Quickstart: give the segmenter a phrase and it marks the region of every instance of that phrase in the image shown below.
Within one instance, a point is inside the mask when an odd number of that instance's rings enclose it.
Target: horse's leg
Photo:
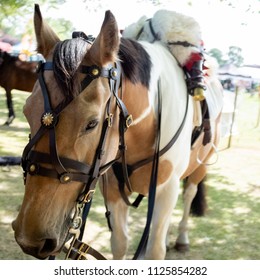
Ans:
[[[202,181],[206,174],[206,169],[205,165],[200,165],[187,179],[184,185],[184,192],[183,196],[184,202],[184,209],[182,219],[179,224],[178,230],[179,234],[176,241],[175,248],[176,250],[184,252],[189,250],[188,226],[188,220],[190,212],[191,206],[191,204],[197,192],[197,187],[198,183]]]
[[[15,117],[13,106],[11,91],[12,90],[6,89],[6,99],[8,111],[8,118],[6,122],[5,121],[5,125],[10,125],[14,119]]]
[[[118,182],[114,175],[112,169],[109,169],[101,178],[103,179],[99,181],[101,191],[103,195],[107,209],[107,214],[106,214],[109,224],[111,227],[111,240],[110,238],[111,245],[111,249],[114,259],[124,259],[127,251],[128,245],[128,226],[127,222],[129,210],[127,205],[122,198],[118,189]]]
[[[147,249],[145,257],[147,259],[164,259],[166,254],[166,238],[169,226],[172,213],[175,206],[178,198],[179,186],[179,180],[176,176],[172,176],[170,180],[169,180],[163,185],[158,187],[156,195],[155,206],[153,216],[151,232],[148,242]]]
[[[111,214],[110,215],[110,221],[112,229],[111,236],[111,248],[114,260],[115,259],[124,259],[127,251],[128,245],[128,228],[127,221],[129,209],[125,202],[120,198],[115,202],[108,202],[107,206]]]

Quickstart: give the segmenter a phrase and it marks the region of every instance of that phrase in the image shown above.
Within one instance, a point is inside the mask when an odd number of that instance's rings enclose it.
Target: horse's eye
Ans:
[[[95,128],[98,124],[98,120],[94,119],[95,120],[91,120],[87,125],[85,129],[87,131],[88,131]]]

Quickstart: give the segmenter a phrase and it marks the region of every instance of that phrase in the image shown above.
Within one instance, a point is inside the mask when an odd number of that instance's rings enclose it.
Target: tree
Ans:
[[[16,37],[21,38],[23,34],[28,33],[32,35],[34,33],[32,21],[33,11],[35,0],[0,0],[0,31],[2,30],[3,32]],[[69,32],[71,34],[73,24],[71,22],[62,18],[58,19],[48,19],[47,17],[47,21],[50,22],[54,29],[57,30],[57,33],[62,39],[69,34],[66,33]],[[58,8],[62,4],[66,2],[66,0],[38,0],[37,2],[41,5],[48,4],[48,8]]]
[[[242,56],[242,50],[240,47],[234,46],[230,46],[227,55],[224,56],[228,58],[226,59],[222,58],[224,57],[222,53],[219,49],[215,48],[209,50],[208,54],[213,57],[218,61],[219,66],[222,66],[226,64],[232,64],[238,67],[240,67],[243,63],[244,59]]]
[[[229,60],[228,61],[229,64],[232,64],[238,67],[240,67],[243,63],[244,60],[241,53],[242,53],[242,49],[239,47],[235,46],[231,46],[229,47],[228,56]]]
[[[220,67],[221,66],[222,66],[226,64],[227,62],[227,60],[223,59],[223,54],[219,49],[215,48],[211,49],[208,53],[208,54],[216,59]]]

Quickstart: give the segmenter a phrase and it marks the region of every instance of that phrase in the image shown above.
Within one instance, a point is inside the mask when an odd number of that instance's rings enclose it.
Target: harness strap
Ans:
[[[150,19],[148,20],[149,24],[150,30],[154,38],[154,41],[160,40],[159,36],[158,35],[155,31],[152,24],[152,19]]]
[[[193,47],[198,48],[197,46],[186,41],[178,41],[174,42],[168,41],[167,44],[170,45],[179,45],[185,47]]]
[[[200,126],[194,128],[192,134],[191,145],[193,145],[198,138],[203,131],[204,133],[203,140],[202,142],[203,146],[204,146],[210,142],[212,137],[211,127],[210,122],[209,110],[208,105],[206,99],[204,99],[204,100],[200,102],[201,106],[202,114],[202,122]]]
[[[115,162],[112,166],[115,175],[118,181],[120,193],[122,197],[127,205],[135,207],[135,208],[138,207],[143,197],[143,195],[139,195],[133,203],[130,202],[127,195],[126,194],[124,189],[125,183],[131,185],[129,180],[129,176],[137,169],[149,163],[154,161],[154,155],[139,161],[134,164],[130,165],[127,164],[122,162]],[[163,149],[158,152],[159,156],[160,157],[168,151],[174,144],[177,140],[184,126],[186,119],[188,110],[189,100],[189,96],[187,93],[187,98],[184,116],[182,121],[178,129],[172,138],[169,142]],[[123,171],[126,169],[127,173]],[[157,133],[158,135],[158,130]]]
[[[160,155],[159,154],[160,147],[161,127],[161,114],[162,106],[160,84],[160,79],[158,82],[158,114],[157,118],[158,120],[158,124],[157,133],[155,141],[155,150],[153,158],[153,162],[150,180],[149,188],[148,205],[147,218],[145,227],[139,244],[135,254],[134,255],[133,259],[135,260],[137,259],[145,253],[149,236],[150,231],[150,227],[152,219],[155,201],[156,192],[157,180],[158,176],[159,160]]]
[[[83,242],[78,239],[75,239],[74,243],[70,249],[70,252],[67,258],[73,260],[87,260],[87,255],[91,255],[92,256],[98,260],[106,260],[106,258],[104,256],[89,245]]]
[[[125,187],[125,178],[130,177],[133,171],[133,170],[130,165],[126,164],[126,165],[123,164],[122,162],[115,162],[112,166],[113,171],[118,181],[118,185],[121,196],[126,204],[135,208],[139,208],[138,207],[144,196],[145,195],[139,194],[133,203],[130,202],[127,195],[126,196]],[[124,166],[125,166],[126,166],[127,172],[128,173],[124,172]],[[130,181],[129,184],[130,186]]]

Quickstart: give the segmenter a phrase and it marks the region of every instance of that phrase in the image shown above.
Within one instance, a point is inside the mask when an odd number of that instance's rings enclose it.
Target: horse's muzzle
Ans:
[[[50,238],[51,237],[45,238],[41,238],[29,237],[31,238],[26,237],[22,234],[19,234],[17,228],[16,230],[16,225],[15,220],[12,224],[12,226],[15,232],[15,237],[16,241],[19,245],[23,251],[23,252],[32,256],[39,259],[45,259],[51,255],[56,255],[59,251],[57,247],[58,243],[58,239],[56,237]]]

